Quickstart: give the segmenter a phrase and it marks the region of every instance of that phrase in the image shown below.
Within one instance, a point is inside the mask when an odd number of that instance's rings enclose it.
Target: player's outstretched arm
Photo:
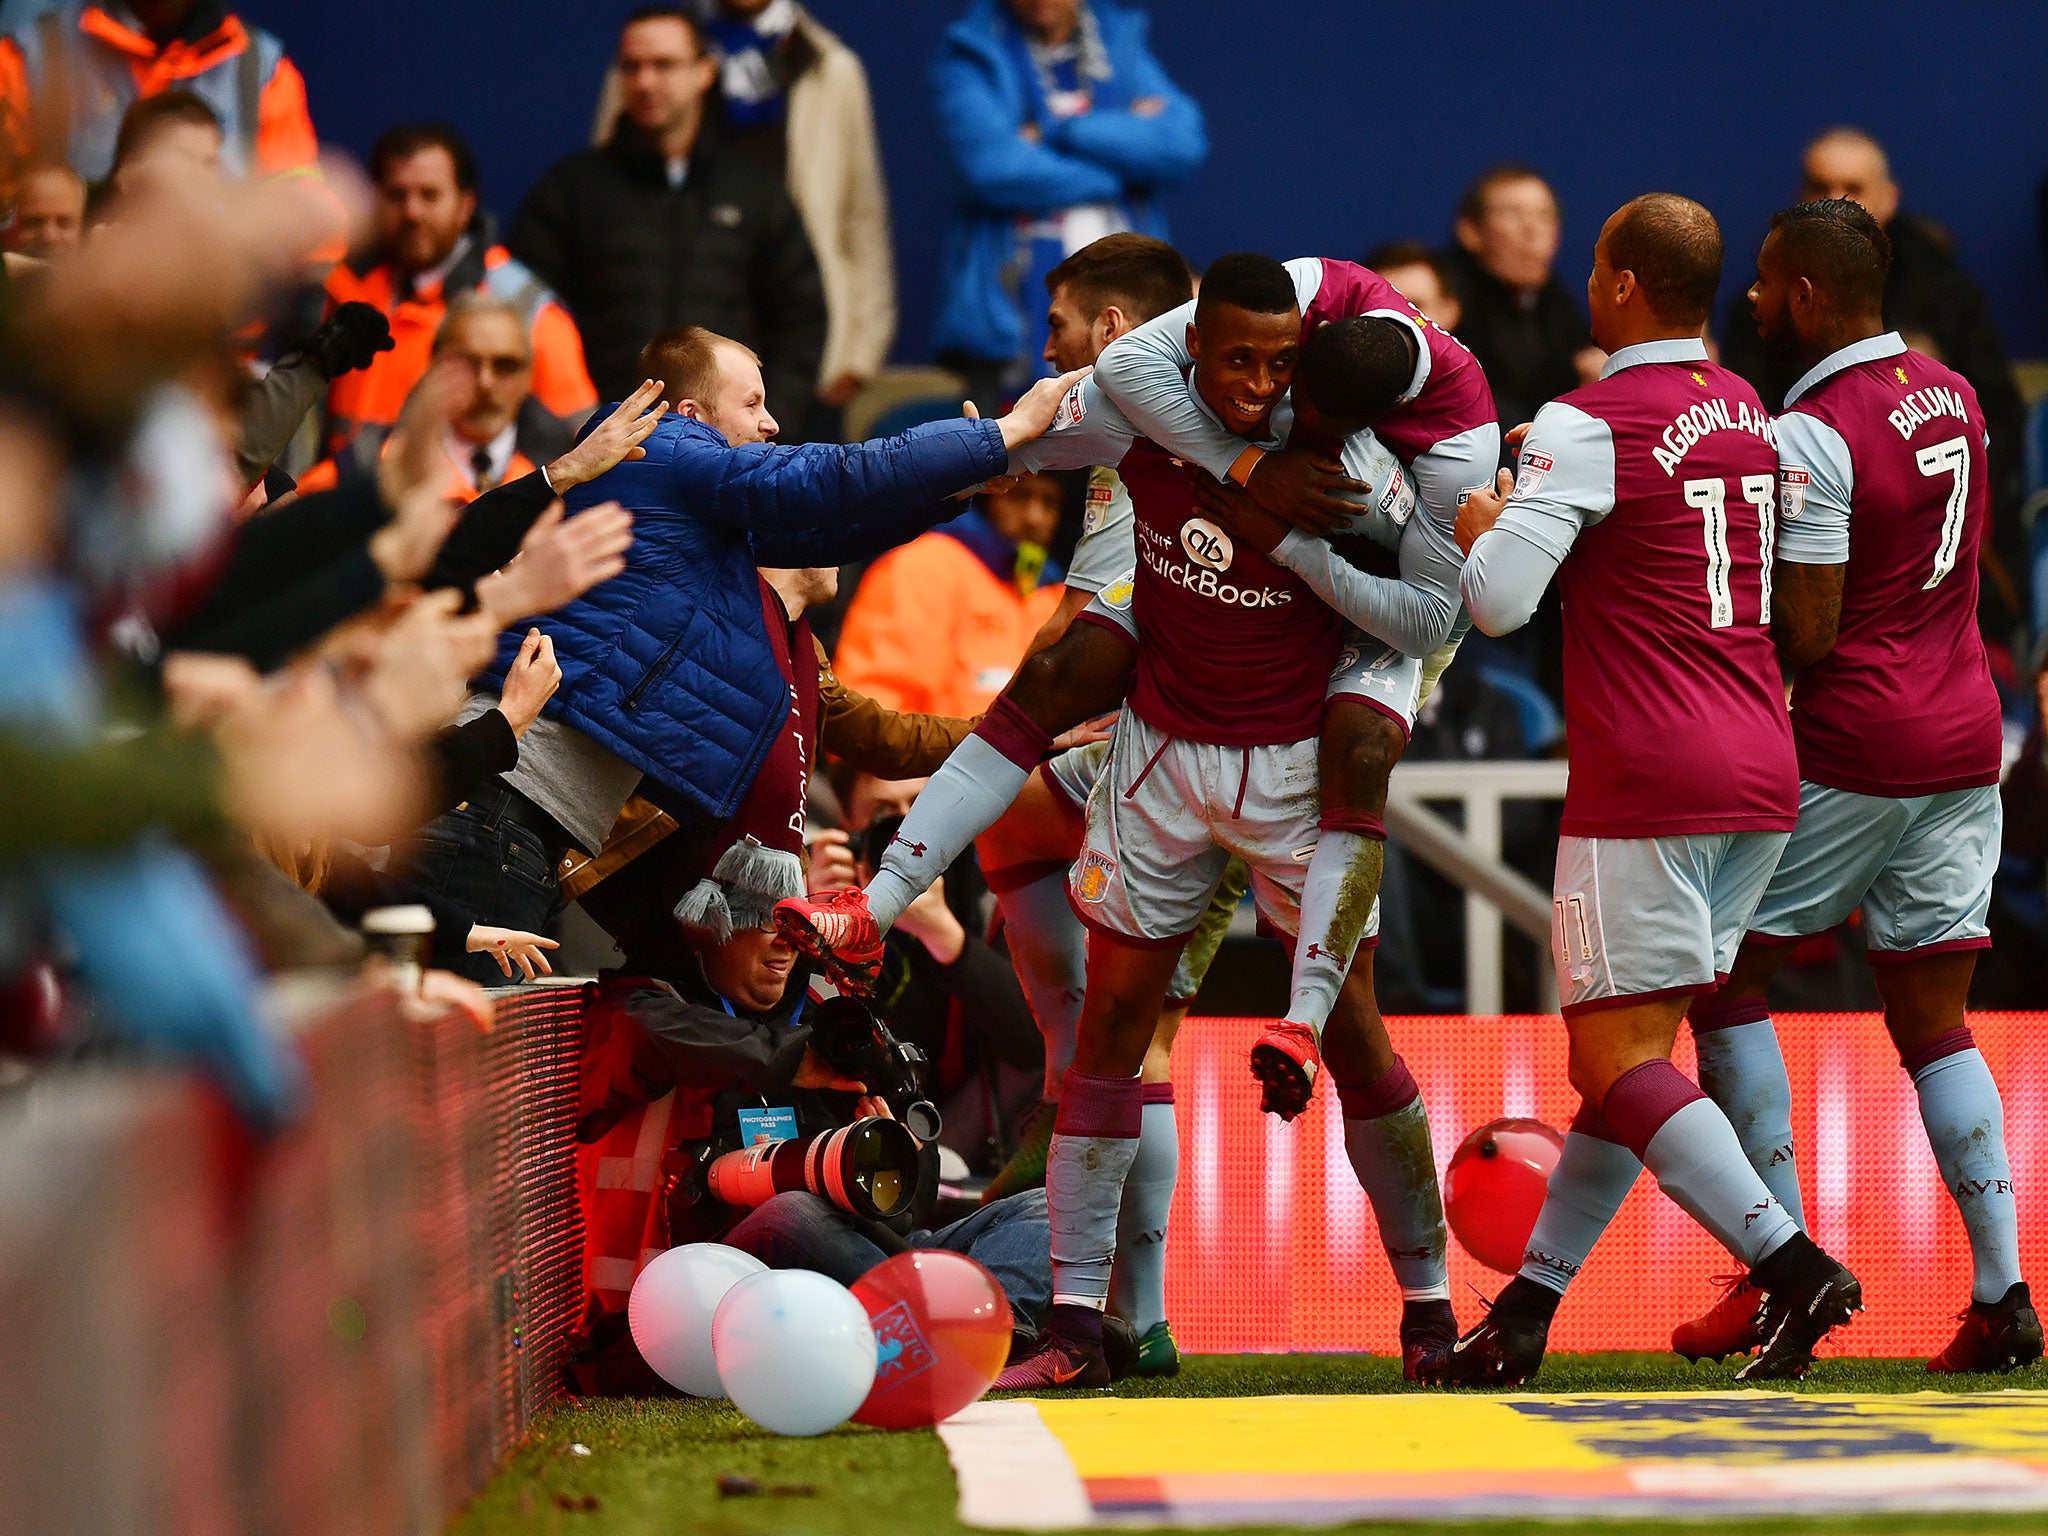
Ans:
[[[1444,644],[1454,624],[1460,600],[1459,583],[1463,561],[1456,547],[1420,516],[1409,523],[1399,549],[1401,576],[1398,581],[1366,572],[1343,558],[1327,541],[1292,530],[1274,552],[1273,559],[1295,571],[1325,603],[1357,627],[1408,656],[1425,657]]]
[[[1444,643],[1454,623],[1460,599],[1459,576],[1464,557],[1449,532],[1418,502],[1414,477],[1403,476],[1395,459],[1368,430],[1345,444],[1345,465],[1360,478],[1388,485],[1393,504],[1385,509],[1400,523],[1399,580],[1367,572],[1348,561],[1327,542],[1294,529],[1280,540],[1271,557],[1300,575],[1323,601],[1365,632],[1409,656],[1425,657]]]
[[[1068,375],[1069,385],[1057,400],[1049,428],[1011,446],[1006,471],[1009,475],[1077,469],[1099,465],[1114,466],[1121,462],[1137,434],[1130,422],[1101,394],[1093,378]]]

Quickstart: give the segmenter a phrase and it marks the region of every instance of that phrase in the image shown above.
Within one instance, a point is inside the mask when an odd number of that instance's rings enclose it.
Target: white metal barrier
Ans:
[[[1551,904],[1550,895],[1501,861],[1502,805],[1513,800],[1562,800],[1567,782],[1567,764],[1560,760],[1488,762],[1403,762],[1393,771],[1385,820],[1389,835],[1465,893],[1466,1013],[1474,1015],[1499,1014],[1503,1005],[1502,964],[1503,920],[1535,941],[1541,957],[1541,1006],[1547,1011],[1556,1008],[1556,982],[1549,963]],[[1463,831],[1429,807],[1428,801],[1458,801],[1463,809]]]

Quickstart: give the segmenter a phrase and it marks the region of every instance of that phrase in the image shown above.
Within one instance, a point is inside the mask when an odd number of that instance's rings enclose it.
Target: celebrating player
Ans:
[[[1054,1214],[1055,1306],[1036,1350],[1000,1378],[1005,1387],[1090,1385],[1107,1380],[1099,1334],[1122,1185],[1136,1149],[1142,1088],[1137,1077],[1182,943],[1204,910],[1232,852],[1246,859],[1262,910],[1283,931],[1296,927],[1303,862],[1315,843],[1314,732],[1341,635],[1338,621],[1294,575],[1249,551],[1232,552],[1226,535],[1193,512],[1194,471],[1138,434],[1091,385],[1070,394],[1059,444],[1012,467],[1114,463],[1132,496],[1140,561],[1132,585],[1108,588],[1082,617],[1136,648],[1134,680],[1106,777],[1089,799],[1087,841],[1070,890],[1090,931],[1087,991],[1048,1163],[1048,1201]],[[1223,258],[1206,275],[1196,323],[1196,387],[1208,408],[1261,435],[1292,373],[1301,328],[1290,278],[1270,257]],[[1427,1126],[1410,1079],[1381,1032],[1376,1040],[1333,1032],[1331,1063],[1340,1085],[1420,1129],[1404,1166],[1429,1168]],[[1391,401],[1413,365],[1404,355],[1397,367],[1359,378],[1366,392],[1341,419],[1322,425],[1358,471],[1385,481],[1393,461],[1356,423]],[[1047,742],[1020,709],[1006,715],[1000,700],[981,735],[1013,765],[1035,764]],[[1395,1243],[1388,1213],[1381,1211],[1383,1237]],[[1448,1313],[1441,1294],[1423,1310]],[[1320,422],[1309,405],[1297,420]]]
[[[1366,575],[1334,556],[1329,543],[1287,525],[1307,515],[1315,527],[1334,521],[1362,533],[1334,463],[1312,437],[1274,454],[1225,429],[1199,408],[1185,381],[1189,307],[1142,326],[1102,360],[1096,385],[1152,440],[1207,469],[1219,484],[1202,487],[1201,503],[1231,534],[1299,574],[1319,597],[1363,631],[1348,642],[1377,658],[1343,688],[1332,685],[1319,748],[1320,832],[1302,897],[1304,942],[1297,952],[1287,1021],[1263,1035],[1253,1059],[1270,1107],[1285,1115],[1307,1104],[1316,1067],[1317,1022],[1345,974],[1376,905],[1383,863],[1385,801],[1390,773],[1405,749],[1416,716],[1465,632],[1455,587],[1461,558],[1451,537],[1461,496],[1488,484],[1499,459],[1499,435],[1492,395],[1476,359],[1376,273],[1351,262],[1304,258],[1288,261],[1307,338],[1332,322],[1379,319],[1408,334],[1413,368],[1394,406],[1373,421],[1373,431],[1410,472],[1423,517],[1397,523],[1388,544],[1398,552],[1400,581]]]
[[[1885,329],[1881,315],[1890,246],[1883,230],[1858,203],[1834,198],[1797,205],[1774,216],[1750,294],[1762,342],[1775,360],[1804,370],[1777,421],[1780,507],[1774,599],[1782,654],[1798,670],[1791,717],[1801,776],[1799,819],[1725,985],[1692,1010],[1702,1083],[1747,1133],[1744,1147],[1787,1210],[1800,1212],[1790,1125],[1790,1090],[1763,994],[1796,941],[1836,927],[1860,907],[1888,1031],[1916,1087],[1929,1144],[1967,1232],[1974,1264],[1972,1298],[1955,1338],[1928,1365],[1935,1372],[2012,1370],[2042,1357],[2042,1328],[2019,1270],[2017,1217],[1999,1091],[1972,1039],[1963,1012],[1978,949],[1990,946],[1986,917],[2000,851],[2001,713],[1977,623],[1977,553],[1986,522],[1985,418],[1969,382]],[[1747,1352],[1759,1345],[1755,1288],[1742,1280],[1709,1316],[1677,1330],[1673,1347],[1694,1358]]]
[[[1609,218],[1596,245],[1588,295],[1595,340],[1611,354],[1601,379],[1543,408],[1522,445],[1517,476],[1469,499],[1457,529],[1468,555],[1461,586],[1475,625],[1497,635],[1525,624],[1553,575],[1559,579],[1565,622],[1565,711],[1574,755],[1554,882],[1553,953],[1570,1040],[1570,1076],[1583,1100],[1519,1274],[1499,1295],[1485,1320],[1441,1359],[1442,1379],[1455,1384],[1517,1384],[1536,1372],[1563,1288],[1619,1199],[1644,1163],[1672,1198],[1741,1260],[1762,1292],[1762,1349],[1740,1374],[1750,1380],[1802,1374],[1818,1341],[1862,1305],[1857,1279],[1813,1242],[1753,1168],[1727,1116],[1669,1061],[1679,1020],[1730,966],[1798,815],[1797,765],[1770,633],[1769,583],[1778,464],[1771,422],[1750,385],[1709,361],[1701,337],[1721,271],[1723,240],[1711,213],[1683,197],[1651,193]]]
[[[1339,394],[1372,370],[1398,366],[1402,385],[1371,421],[1409,452],[1428,516],[1409,518],[1416,494],[1399,468],[1382,477],[1376,501],[1362,517],[1348,497],[1370,494],[1336,462],[1339,430],[1314,405],[1292,451],[1267,454],[1243,430],[1266,402],[1208,415],[1194,403],[1167,331],[1194,334],[1186,308],[1161,317],[1105,351],[1103,369],[1135,347],[1143,354],[1125,389],[1156,422],[1156,438],[1181,456],[1246,480],[1259,507],[1282,505],[1326,524],[1338,508],[1357,530],[1399,553],[1400,580],[1369,574],[1341,559],[1320,539],[1289,535],[1250,508],[1205,494],[1204,507],[1256,534],[1237,542],[1219,528],[1224,556],[1240,542],[1296,569],[1310,589],[1371,636],[1354,641],[1360,663],[1331,681],[1332,708],[1320,765],[1323,809],[1303,906],[1308,939],[1297,951],[1287,1021],[1265,1033],[1252,1052],[1267,1108],[1289,1119],[1305,1108],[1314,1084],[1317,1032],[1363,935],[1375,932],[1386,782],[1421,701],[1449,653],[1444,644],[1456,619],[1459,554],[1450,537],[1459,492],[1484,483],[1498,455],[1492,399],[1476,361],[1374,274],[1347,263],[1306,259],[1286,267],[1300,309],[1302,381],[1293,406],[1322,374]],[[865,965],[894,916],[1015,798],[1033,764],[1008,762],[985,740],[967,743],[927,791],[869,887],[824,903],[792,902],[781,908],[791,940],[845,971]],[[1117,706],[1129,681],[1130,653],[1078,628],[1023,667],[978,734],[986,737],[997,715],[1010,710],[1048,736]],[[1157,383],[1161,354],[1170,384]]]

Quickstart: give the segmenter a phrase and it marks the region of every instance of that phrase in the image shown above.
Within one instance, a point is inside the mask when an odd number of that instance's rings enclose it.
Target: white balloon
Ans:
[[[649,1262],[636,1280],[629,1298],[628,1321],[634,1343],[651,1368],[672,1386],[698,1397],[717,1398],[726,1396],[714,1358],[711,1335],[714,1314],[727,1293],[741,1280],[766,1272],[767,1266],[748,1253],[722,1244],[700,1243],[674,1247]]]
[[[716,1311],[711,1337],[720,1376],[734,1404],[756,1424],[782,1435],[821,1435],[846,1421],[868,1396],[876,1369],[876,1341],[865,1309],[849,1290],[822,1274],[805,1270],[781,1270],[750,1277],[735,1285]]]

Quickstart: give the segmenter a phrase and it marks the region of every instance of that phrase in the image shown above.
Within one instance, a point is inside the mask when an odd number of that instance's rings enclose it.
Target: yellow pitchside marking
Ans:
[[[1058,1437],[1083,1479],[1188,1473],[1252,1473],[1285,1474],[1594,1468],[1613,1459],[1583,1448],[1573,1430],[1520,1415],[1501,1399],[1411,1394],[1394,1396],[1283,1396],[1237,1399],[1040,1400],[1037,1405],[1044,1422]]]
[[[1244,1473],[1267,1474],[1574,1471],[1646,1461],[1706,1461],[1738,1465],[1977,1454],[2048,1467],[2048,1394],[1801,1395],[1737,1392],[1621,1395],[1468,1397],[1447,1395],[1291,1396],[1238,1399],[1066,1399],[1038,1401],[1040,1414],[1084,1479]]]

